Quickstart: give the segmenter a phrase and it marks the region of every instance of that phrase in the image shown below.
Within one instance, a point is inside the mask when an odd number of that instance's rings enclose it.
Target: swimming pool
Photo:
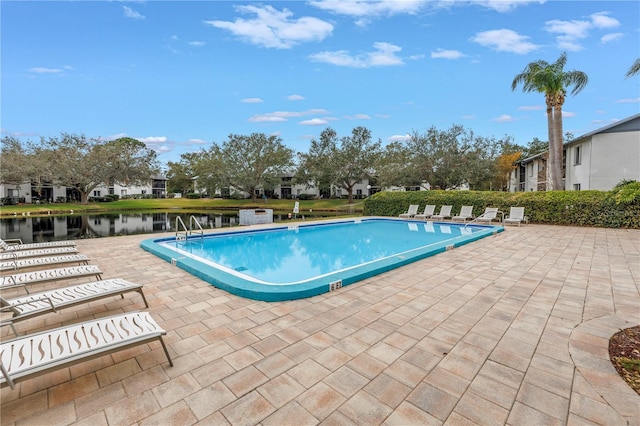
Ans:
[[[192,237],[177,241],[175,237],[145,240],[141,244],[142,248],[208,282],[217,287],[243,297],[266,301],[292,300],[321,294],[441,252],[502,231],[503,227],[403,220],[376,218],[359,218],[348,220],[279,226],[247,230],[243,229]]]

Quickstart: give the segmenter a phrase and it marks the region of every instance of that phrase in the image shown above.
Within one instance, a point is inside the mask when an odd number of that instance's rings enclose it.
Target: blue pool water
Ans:
[[[296,299],[320,294],[486,236],[499,232],[502,228],[491,226],[469,225],[370,218],[327,223],[301,224],[254,230],[242,230],[191,237],[185,241],[168,238],[147,240],[140,243],[143,248],[207,281],[215,286],[244,297],[268,301]]]

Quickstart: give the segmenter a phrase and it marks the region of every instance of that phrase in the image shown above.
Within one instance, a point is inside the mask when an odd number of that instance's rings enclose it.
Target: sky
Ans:
[[[510,138],[524,147],[534,138],[548,140],[544,95],[510,89],[513,79],[532,61],[554,62],[566,51],[568,59],[564,71],[576,70],[586,72],[590,83],[577,95],[568,95],[564,107],[564,131],[578,136],[640,112],[640,75],[626,79],[626,72],[640,55],[640,1],[440,0],[366,1],[354,0],[266,1],[17,1],[0,1],[1,35],[1,135],[34,141],[67,133],[108,140],[126,136],[140,140],[157,152],[160,162],[179,161],[181,155],[224,143],[230,134],[247,135],[258,132],[276,136],[296,152],[307,152],[310,142],[329,126],[341,137],[350,135],[354,127],[363,126],[385,145],[434,126],[443,131],[458,123],[482,137]]]

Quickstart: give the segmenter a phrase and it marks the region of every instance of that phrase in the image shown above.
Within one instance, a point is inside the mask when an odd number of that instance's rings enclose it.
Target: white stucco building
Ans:
[[[622,180],[635,180],[640,181],[640,113],[577,137],[564,145],[564,189],[569,190],[610,190]],[[533,191],[546,190],[546,180],[547,152],[545,152],[519,161],[511,176],[510,192]]]

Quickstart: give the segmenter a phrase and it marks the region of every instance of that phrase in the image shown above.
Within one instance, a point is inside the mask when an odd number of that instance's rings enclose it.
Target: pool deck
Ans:
[[[529,224],[492,236],[314,298],[283,302],[261,302],[230,295],[139,248],[139,243],[150,235],[80,240],[77,247],[111,278],[119,277],[143,284],[152,315],[168,333],[165,339],[176,366],[170,368],[158,343],[143,345],[79,364],[1,390],[0,425],[45,424],[129,425],[146,424],[377,425],[501,424],[518,425],[565,424],[640,425],[640,397],[618,377],[608,358],[608,338],[620,329],[640,324],[640,231],[536,225]],[[131,293],[19,323],[18,330],[29,333],[43,328],[144,308],[139,295]],[[67,284],[33,285],[33,291]],[[2,338],[7,339],[8,327],[3,327]]]

